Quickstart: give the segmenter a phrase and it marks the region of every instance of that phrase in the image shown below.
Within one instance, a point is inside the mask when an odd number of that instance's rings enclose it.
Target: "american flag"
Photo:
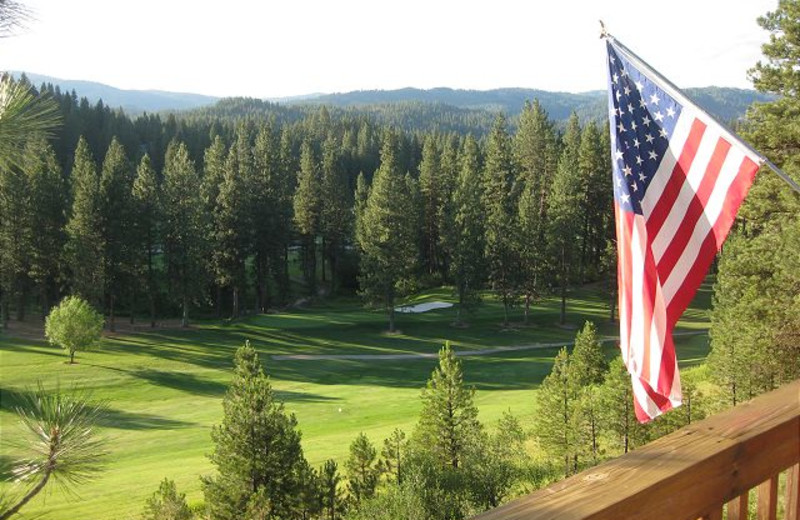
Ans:
[[[715,255],[719,250],[762,161],[761,157],[691,102],[676,88],[615,40],[608,36],[609,106],[618,261],[620,344],[623,359],[631,375],[636,414],[639,421],[646,422],[681,403],[681,389],[672,334],[675,325],[697,291]]]

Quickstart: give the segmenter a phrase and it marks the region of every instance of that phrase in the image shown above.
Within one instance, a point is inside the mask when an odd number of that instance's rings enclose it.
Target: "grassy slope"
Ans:
[[[47,386],[78,384],[93,389],[95,396],[109,402],[110,413],[102,426],[109,443],[110,463],[99,479],[78,489],[79,499],[57,492],[26,506],[25,513],[50,518],[137,518],[147,497],[164,477],[173,478],[192,502],[202,500],[198,476],[211,471],[206,455],[212,450],[209,429],[221,419],[220,402],[230,378],[232,352],[247,338],[262,352],[262,360],[288,410],[298,415],[306,456],[315,466],[330,457],[343,461],[353,437],[364,430],[377,446],[396,426],[410,433],[419,409],[419,393],[435,363],[435,359],[392,361],[272,361],[269,354],[435,352],[444,340],[451,340],[456,349],[570,340],[575,332],[557,327],[557,301],[546,301],[532,309],[532,326],[506,330],[500,329],[501,307],[491,303],[484,305],[468,329],[449,327],[455,313],[451,308],[419,315],[400,315],[398,325],[405,333],[393,336],[383,335],[384,315],[363,310],[355,299],[282,314],[251,317],[234,324],[202,323],[189,330],[168,330],[104,339],[101,350],[77,354],[78,365],[65,365],[63,352],[39,342],[0,337],[0,428],[0,470],[7,481],[9,462],[17,452],[14,442],[20,434],[13,412],[14,393],[29,390],[39,379]],[[475,385],[482,420],[491,425],[508,408],[523,419],[525,426],[533,425],[534,390],[548,372],[556,349],[501,353],[464,359],[466,383]],[[570,300],[570,322],[578,324],[589,318],[597,322],[602,334],[616,335],[615,327],[607,323],[607,311],[597,292],[585,289]],[[677,339],[679,357],[684,364],[702,361],[708,349],[705,335]],[[707,327],[708,288],[704,289],[678,328],[699,329]],[[429,291],[413,301],[448,300],[448,291]]]

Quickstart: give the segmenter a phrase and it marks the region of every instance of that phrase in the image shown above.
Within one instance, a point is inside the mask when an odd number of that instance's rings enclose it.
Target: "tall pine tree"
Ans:
[[[361,252],[360,277],[361,293],[369,302],[379,304],[386,310],[390,333],[395,330],[395,303],[398,295],[402,294],[405,284],[412,275],[418,253],[417,229],[415,223],[413,207],[414,193],[398,167],[398,137],[392,132],[387,132],[381,152],[381,165],[375,174],[368,198],[357,225],[357,241]]]

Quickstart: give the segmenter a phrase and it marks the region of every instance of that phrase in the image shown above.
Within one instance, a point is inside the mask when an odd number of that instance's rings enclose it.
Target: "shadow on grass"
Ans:
[[[99,427],[112,428],[126,430],[172,430],[186,428],[196,426],[196,423],[176,420],[157,415],[140,413],[128,412],[116,409],[109,408],[103,413],[98,422]]]
[[[163,429],[175,429],[191,427],[196,425],[190,422],[175,420],[166,417],[150,414],[129,412],[107,407],[102,414],[97,422],[98,426],[112,428],[128,430]],[[16,414],[18,409],[26,409],[33,397],[33,392],[29,390],[10,390],[6,388],[0,388],[0,409]],[[65,393],[71,393],[68,389]],[[88,399],[92,400],[90,395]]]

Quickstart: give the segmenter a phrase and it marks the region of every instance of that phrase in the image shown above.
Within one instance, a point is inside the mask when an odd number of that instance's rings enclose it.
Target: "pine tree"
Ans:
[[[373,497],[377,486],[380,473],[376,463],[377,451],[366,435],[362,431],[350,445],[350,454],[345,464],[348,476],[349,490],[356,504]]]
[[[578,443],[575,392],[570,380],[570,361],[566,346],[559,351],[549,375],[545,377],[538,391],[538,412],[536,422],[536,430],[540,444],[549,456],[563,460],[565,477],[577,470]]]
[[[570,368],[573,384],[577,387],[602,384],[608,368],[608,363],[604,355],[602,344],[597,337],[597,329],[593,322],[586,321],[582,330],[577,333],[575,340],[575,344],[570,361]]]
[[[382,458],[379,463],[380,472],[390,476],[390,480],[398,485],[403,483],[407,446],[406,435],[404,431],[396,428],[389,437],[384,440],[384,445],[381,454]]]
[[[563,147],[548,201],[548,241],[550,245],[549,257],[559,288],[561,301],[560,324],[566,324],[566,304],[568,287],[574,280],[576,253],[575,245],[580,233],[581,189],[582,184],[578,160],[580,148],[581,132],[577,115],[573,113],[568,121],[566,131],[563,137]]]
[[[151,328],[155,327],[157,287],[155,257],[157,248],[161,243],[161,234],[163,210],[161,203],[161,192],[156,173],[152,166],[149,155],[144,155],[138,167],[132,190],[133,205],[135,209],[132,225],[136,244],[134,258],[135,271],[138,285],[144,286],[147,292]]]
[[[322,499],[322,508],[323,513],[322,517],[326,520],[336,520],[343,517],[345,508],[344,502],[339,485],[341,481],[341,477],[338,471],[338,465],[334,460],[330,459],[324,463],[319,472],[319,487],[321,491]]]
[[[425,139],[422,151],[422,160],[419,166],[419,183],[422,202],[422,256],[423,267],[426,273],[431,276],[438,272],[441,261],[439,226],[439,214],[443,201],[442,192],[443,188],[442,183],[439,152],[435,137],[429,134]]]
[[[25,172],[15,166],[0,170],[0,273],[2,277],[0,288],[2,292],[2,322],[5,327],[9,318],[11,298],[17,296],[17,320],[24,320],[25,302],[27,292],[29,263],[32,247],[34,230],[31,226],[32,203],[28,179]],[[24,156],[18,160],[22,163],[26,162]]]
[[[457,470],[464,462],[466,451],[475,440],[483,428],[477,418],[478,411],[473,401],[475,390],[464,386],[461,364],[448,342],[439,352],[439,364],[433,372],[422,394],[422,408],[419,421],[414,433],[415,443],[418,448],[431,453],[439,465]]]
[[[306,464],[300,443],[300,435],[294,415],[287,415],[282,403],[277,402],[272,388],[255,351],[248,343],[237,350],[234,360],[234,377],[223,401],[224,414],[222,424],[214,427],[211,436],[216,448],[210,458],[216,469],[216,476],[203,479],[203,490],[211,519],[239,519],[254,503],[253,498],[259,498],[258,503],[269,505],[272,518],[291,518],[301,508],[300,495],[304,485],[302,478]]]
[[[66,249],[66,256],[71,276],[72,293],[82,297],[98,308],[102,297],[102,290],[105,285],[104,280],[105,251],[103,245],[101,223],[101,209],[98,173],[85,139],[81,138],[75,151],[75,158],[71,173],[73,201],[71,215],[66,227],[68,238]]]
[[[31,231],[30,236],[29,277],[38,285],[43,317],[49,313],[52,300],[57,296],[57,283],[62,271],[62,257],[66,239],[65,229],[68,204],[68,192],[66,183],[52,146],[42,138],[33,138],[26,144],[23,169],[27,178],[31,214],[29,220]]]
[[[216,274],[222,272],[223,267],[217,263],[223,259],[217,252],[221,252],[225,246],[219,241],[221,236],[217,234],[216,229],[217,223],[214,217],[217,211],[219,192],[225,176],[226,159],[228,154],[225,144],[220,136],[216,136],[209,147],[204,151],[203,174],[201,184],[201,197],[204,213],[210,217],[204,219],[204,234],[208,239],[208,245],[212,253],[208,258],[208,271],[215,274],[214,279],[214,283],[216,290],[215,301],[217,318],[222,318],[222,296],[223,284],[219,283],[219,278]]]
[[[480,300],[480,291],[485,272],[485,233],[484,216],[481,205],[482,195],[477,141],[471,136],[467,136],[461,156],[461,166],[452,200],[454,216],[450,239],[446,242],[450,245],[449,256],[451,260],[450,269],[458,299],[456,323],[460,324],[463,319],[463,311],[472,309]]]
[[[126,156],[124,148],[115,137],[109,146],[104,159],[99,184],[100,218],[100,229],[104,253],[104,273],[105,291],[108,300],[109,320],[109,330],[115,331],[115,316],[116,304],[119,294],[123,292],[132,271],[132,263],[134,246],[131,242],[131,229],[133,217],[132,189],[134,177],[134,171]]]
[[[318,164],[311,143],[305,140],[301,147],[300,170],[297,175],[298,183],[294,196],[294,222],[302,237],[302,251],[303,273],[310,295],[316,295],[316,261],[317,255],[316,248],[317,236],[320,232],[321,222],[322,203],[321,182]]]
[[[220,287],[229,286],[232,292],[232,319],[238,318],[240,313],[240,297],[245,285],[245,261],[250,245],[250,184],[253,174],[252,158],[246,130],[241,127],[237,130],[236,141],[229,151],[224,164],[222,181],[219,187],[213,215],[213,232],[215,248],[212,253],[214,260],[216,282]]]
[[[200,180],[196,170],[183,143],[171,142],[167,151],[163,176],[164,238],[164,247],[172,293],[182,309],[182,327],[188,326],[190,301],[200,292],[205,272],[203,259],[206,249],[203,233],[204,228],[202,207],[200,196]]]
[[[714,289],[709,364],[713,378],[724,390],[729,401],[734,404],[800,376],[800,358],[797,339],[800,335],[800,306],[796,296],[800,290],[800,271],[797,259],[800,255],[800,198],[776,176],[767,173],[757,176],[753,186],[739,211],[738,224],[732,229],[719,258],[719,271]],[[756,89],[778,95],[775,101],[754,106],[748,113],[745,135],[756,147],[797,180],[796,170],[800,160],[796,145],[800,130],[800,95],[797,89],[800,73],[793,67],[800,50],[794,34],[798,31],[800,7],[796,2],[786,1],[757,21],[770,35],[769,42],[761,46],[765,58],[749,71]]]
[[[413,208],[414,194],[412,188],[400,172],[397,158],[398,150],[397,135],[387,131],[381,153],[381,165],[375,174],[366,204],[357,224],[357,240],[361,253],[360,278],[361,293],[368,301],[381,304],[387,312],[390,332],[394,332],[394,316],[395,300],[411,277],[417,258],[417,230]]]
[[[621,357],[617,357],[609,364],[609,369],[604,382],[600,389],[599,401],[601,412],[601,422],[605,431],[610,433],[615,445],[623,454],[631,450],[648,442],[649,436],[647,426],[639,423],[635,415],[631,382],[631,377],[627,370]]]
[[[583,127],[578,155],[578,168],[581,181],[581,193],[582,201],[579,205],[581,212],[579,279],[596,279],[602,268],[602,261],[606,243],[612,224],[612,204],[611,195],[612,191],[608,185],[610,166],[608,162],[608,147],[603,147],[600,133],[595,122],[591,121]]]
[[[519,129],[514,137],[514,151],[516,160],[520,167],[521,191],[519,203],[519,235],[518,246],[523,276],[522,285],[525,298],[525,321],[528,321],[530,303],[547,291],[546,252],[547,206],[549,193],[558,162],[556,137],[553,123],[536,99],[532,104],[526,102],[520,115]]]
[[[483,206],[486,220],[486,256],[488,264],[488,275],[493,289],[504,306],[504,325],[509,323],[509,309],[515,300],[518,288],[519,259],[513,238],[516,234],[516,212],[517,202],[515,180],[515,169],[510,138],[507,131],[505,118],[501,115],[497,119],[488,139],[484,172]]]
[[[323,144],[322,173],[322,201],[321,230],[323,238],[323,252],[328,261],[331,276],[330,283],[330,291],[333,295],[337,290],[339,275],[339,262],[352,228],[352,199],[342,162],[340,147],[334,135],[330,134]],[[323,276],[325,270],[323,265]]]

